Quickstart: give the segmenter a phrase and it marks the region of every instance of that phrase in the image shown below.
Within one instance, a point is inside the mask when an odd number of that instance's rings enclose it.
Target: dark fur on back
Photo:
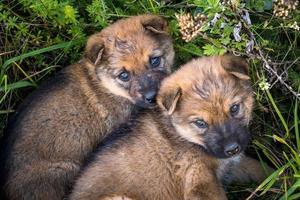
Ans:
[[[0,166],[0,199],[6,199],[4,192],[4,186],[7,180],[8,171],[10,171],[6,167],[11,156],[13,145],[21,133],[19,132],[14,132],[13,129],[25,116],[27,112],[39,102],[42,101],[43,96],[45,97],[50,92],[59,89],[68,85],[70,81],[70,77],[64,72],[65,70],[63,69],[51,78],[42,82],[39,86],[39,90],[33,92],[21,103],[17,109],[17,112],[10,116],[8,122],[8,126],[4,130],[4,134],[0,141],[0,159],[2,164]]]
[[[134,130],[138,123],[138,119],[143,115],[146,113],[152,111],[150,110],[143,110],[137,107],[136,107],[132,114],[130,118],[127,122],[122,124],[117,128],[114,130],[106,137],[100,142],[94,152],[91,153],[87,158],[81,168],[81,172],[86,168],[92,163],[95,161],[97,155],[102,151],[108,151],[111,149],[117,149],[120,144],[119,142],[114,142],[117,141],[128,141],[131,136],[132,131]]]

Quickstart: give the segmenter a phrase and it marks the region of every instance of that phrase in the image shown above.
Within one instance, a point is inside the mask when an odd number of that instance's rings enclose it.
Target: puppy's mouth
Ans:
[[[233,157],[241,153],[244,149],[240,144],[236,142],[231,142],[233,143],[230,143],[226,145],[225,145],[224,149],[224,153],[226,157]]]
[[[145,100],[147,101],[143,100],[138,100],[136,101],[136,105],[143,108],[154,108],[156,105],[156,100],[154,99],[150,99],[152,100]]]
[[[237,156],[242,152],[243,152],[245,148],[241,146],[242,145],[235,143],[230,144],[228,145],[230,146],[222,148],[214,147],[216,149],[213,149],[209,147],[205,148],[207,152],[208,153],[217,158],[224,159]]]

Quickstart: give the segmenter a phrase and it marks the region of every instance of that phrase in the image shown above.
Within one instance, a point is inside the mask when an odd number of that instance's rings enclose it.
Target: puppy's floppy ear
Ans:
[[[163,34],[167,34],[167,30],[168,24],[166,20],[162,17],[153,15],[147,15],[143,17],[141,21],[142,24],[145,29],[150,31],[154,33]]]
[[[229,73],[242,80],[249,80],[250,78],[248,72],[249,74],[249,69],[248,64],[244,58],[243,60],[243,58],[231,55],[226,55],[222,57],[221,58],[221,64]]]
[[[175,86],[162,86],[157,97],[157,103],[161,109],[162,109],[168,113],[170,115],[175,111],[177,104],[179,100],[182,95],[182,91],[180,87]]]
[[[88,38],[87,45],[86,45],[84,57],[91,61],[94,65],[96,65],[100,62],[103,55],[104,47],[104,42],[103,37],[99,34],[95,34]]]

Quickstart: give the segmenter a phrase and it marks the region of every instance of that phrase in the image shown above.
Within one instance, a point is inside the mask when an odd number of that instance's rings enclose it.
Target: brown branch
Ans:
[[[271,67],[268,61],[264,55],[261,49],[259,49],[258,52],[259,52],[259,56],[258,58],[264,62],[264,66],[266,69],[267,70],[273,74],[281,84],[287,88],[300,102],[300,94],[294,91],[292,87],[285,82],[282,78],[282,76],[278,75],[276,71]]]
[[[279,81],[280,83],[281,84],[289,90],[289,92],[293,94],[293,96],[300,101],[300,93],[295,92],[292,87],[285,82],[282,78],[283,73],[286,73],[286,69],[280,76],[276,71],[276,70],[271,67],[273,62],[272,63],[271,59],[266,57],[263,52],[261,48],[258,49],[258,54],[256,53],[253,54],[255,58],[259,59],[260,60],[264,63],[263,67],[269,72],[271,72],[276,78],[277,79],[276,82]],[[241,19],[245,28],[246,28],[248,33],[250,37],[254,42],[259,47],[258,42],[257,42],[253,32],[250,30],[250,26],[252,25],[248,25],[241,15],[242,12],[237,12]],[[290,65],[292,65],[297,62],[298,58]]]

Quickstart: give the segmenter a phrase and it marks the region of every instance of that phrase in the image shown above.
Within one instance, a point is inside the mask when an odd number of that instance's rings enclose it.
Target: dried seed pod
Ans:
[[[180,31],[182,35],[182,39],[188,42],[197,37],[203,24],[207,19],[208,18],[204,15],[199,13],[193,17],[190,13],[185,13],[187,14],[180,14],[182,15],[176,14],[175,15],[177,19],[180,30]]]
[[[275,0],[274,3],[273,14],[278,17],[285,19],[288,17],[289,17],[290,13],[292,13],[295,9],[296,11],[297,6],[299,5],[299,1],[297,0]]]

